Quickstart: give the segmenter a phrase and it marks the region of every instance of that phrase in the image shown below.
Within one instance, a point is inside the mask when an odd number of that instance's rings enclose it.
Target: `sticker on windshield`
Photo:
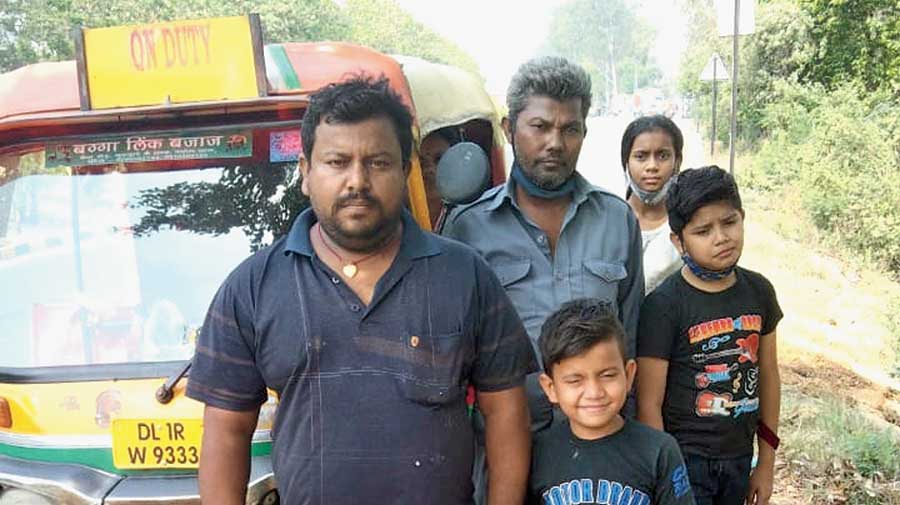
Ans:
[[[302,149],[302,143],[300,130],[290,130],[292,131],[272,132],[270,135],[270,162],[279,162],[298,161]]]
[[[195,131],[190,133],[117,136],[96,137],[88,141],[48,145],[46,152],[46,167],[83,166],[122,163],[251,157],[252,153],[252,132],[248,130],[233,130],[227,131],[217,130],[215,131]]]

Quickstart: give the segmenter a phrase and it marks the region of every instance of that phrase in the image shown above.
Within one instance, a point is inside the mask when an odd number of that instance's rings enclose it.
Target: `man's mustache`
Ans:
[[[336,209],[352,205],[357,205],[361,203],[373,206],[378,206],[379,202],[367,192],[356,192],[352,193],[349,193],[339,197],[335,204]]]

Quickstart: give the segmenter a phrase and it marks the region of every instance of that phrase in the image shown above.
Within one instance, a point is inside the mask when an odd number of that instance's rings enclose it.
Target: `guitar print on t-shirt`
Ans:
[[[724,416],[736,418],[746,413],[758,411],[759,403],[757,393],[758,368],[757,364],[762,317],[754,313],[733,318],[722,318],[698,324],[688,330],[693,364],[704,366],[695,376],[696,395],[694,412],[698,417]]]

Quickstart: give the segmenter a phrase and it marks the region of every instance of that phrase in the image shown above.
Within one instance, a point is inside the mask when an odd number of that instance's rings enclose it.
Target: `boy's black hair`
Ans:
[[[683,159],[683,151],[684,141],[682,132],[674,122],[669,118],[663,115],[652,115],[639,117],[631,122],[624,131],[621,143],[621,162],[623,171],[626,167],[634,141],[640,134],[657,130],[660,130],[667,134],[671,137],[676,159]]]
[[[391,89],[387,78],[383,75],[377,79],[360,73],[341,83],[329,84],[311,96],[308,108],[302,120],[301,133],[304,154],[307,160],[311,160],[316,129],[323,120],[329,124],[354,123],[377,117],[386,117],[391,121],[401,148],[403,166],[408,168],[411,157],[413,143],[412,124],[412,115],[398,94]]]
[[[729,173],[715,165],[683,171],[668,191],[666,203],[670,229],[680,237],[684,228],[697,210],[706,205],[718,202],[727,202],[737,210],[742,211],[742,204],[738,188],[734,179]]]
[[[612,305],[606,301],[594,298],[581,298],[564,303],[560,308],[548,317],[542,326],[538,344],[545,373],[551,375],[553,366],[563,360],[583,354],[600,342],[615,341],[625,361],[625,332],[614,313]]]

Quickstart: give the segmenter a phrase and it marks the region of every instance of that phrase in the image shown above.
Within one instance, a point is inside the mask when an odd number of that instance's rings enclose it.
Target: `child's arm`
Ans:
[[[637,419],[641,422],[659,430],[664,430],[662,414],[662,409],[666,388],[669,362],[665,359],[648,357],[639,357],[637,361]]]
[[[777,360],[776,332],[774,331],[760,338],[759,360],[759,379],[760,421],[777,434],[780,411],[780,379]],[[763,438],[757,437],[759,450],[757,466],[751,475],[747,501],[750,505],[767,505],[773,491],[775,451]]]
[[[664,431],[662,409],[666,390],[669,362],[678,333],[678,326],[672,313],[677,304],[671,298],[656,291],[648,296],[642,306],[637,345],[637,375],[636,379],[637,419],[641,422],[659,430]]]

